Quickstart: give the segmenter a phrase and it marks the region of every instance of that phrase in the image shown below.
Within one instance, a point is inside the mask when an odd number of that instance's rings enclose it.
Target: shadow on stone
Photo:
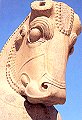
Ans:
[[[58,112],[54,107],[55,106],[50,106],[48,107],[42,104],[32,104],[27,101],[25,101],[24,104],[25,107],[27,112],[31,118],[33,120],[57,120],[57,116]]]

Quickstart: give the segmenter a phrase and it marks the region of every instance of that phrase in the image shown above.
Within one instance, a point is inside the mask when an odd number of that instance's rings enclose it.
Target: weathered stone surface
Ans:
[[[30,103],[23,97],[22,97],[11,88],[8,83],[6,79],[6,68],[5,66],[7,65],[5,65],[7,57],[6,58],[6,53],[4,53],[4,56],[0,58],[0,120],[20,120],[18,119],[23,120],[54,120],[58,119],[56,120],[61,120],[60,114],[58,112],[53,106],[48,107],[41,104],[35,104],[35,105]]]
[[[61,118],[58,112],[52,105],[57,104],[63,104],[66,99],[66,95],[65,74],[67,61],[69,56],[73,51],[73,47],[76,41],[77,37],[80,33],[81,31],[81,27],[79,17],[74,12],[72,8],[71,8],[67,5],[61,2],[55,2],[50,0],[47,1],[36,1],[31,4],[31,8],[32,10],[31,12],[23,22],[11,36],[6,44],[0,54],[0,110],[0,119],[5,120],[5,119],[10,120],[19,120],[17,119],[24,120],[61,120]]]

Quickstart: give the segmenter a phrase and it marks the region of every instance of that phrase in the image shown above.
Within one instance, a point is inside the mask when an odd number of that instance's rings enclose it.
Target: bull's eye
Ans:
[[[35,42],[39,40],[42,36],[42,35],[41,31],[37,28],[34,28],[30,30],[29,36],[30,42]]]

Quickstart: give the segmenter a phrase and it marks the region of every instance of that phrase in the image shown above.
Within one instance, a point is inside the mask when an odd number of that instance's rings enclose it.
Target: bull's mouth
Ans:
[[[40,86],[35,86],[37,85],[34,86],[35,83],[31,84],[30,83],[26,85],[28,86],[24,89],[24,94],[26,99],[31,103],[35,104],[39,103],[43,103],[47,105],[55,104],[59,104],[57,103],[60,102],[60,98],[61,99],[61,103],[65,103],[63,102],[62,101],[65,101],[65,97],[64,100],[61,95],[63,93],[65,93],[65,87],[66,89],[65,84],[66,83],[62,83],[62,84],[55,81],[54,82],[54,78],[53,80],[46,72],[42,77],[41,79],[41,83]]]
[[[55,101],[56,104],[56,100],[55,98],[54,102],[52,101],[53,97],[54,96],[47,96],[39,98],[31,97],[28,96],[27,99],[30,103],[35,104],[40,103],[50,106],[54,104]]]
[[[42,94],[41,92],[40,94],[42,95],[36,96],[38,95],[31,95],[27,93],[26,92],[26,96],[25,94],[26,98],[30,103],[35,104],[40,103],[44,104],[48,106],[54,105],[55,103],[55,105],[58,104],[64,104],[66,100],[65,91],[65,89],[58,89],[54,86],[52,86],[54,91],[52,92],[53,91],[48,92],[50,91],[47,92],[46,90],[46,92]],[[49,84],[49,83],[48,82],[48,84]],[[53,92],[54,92],[54,93],[53,94]]]

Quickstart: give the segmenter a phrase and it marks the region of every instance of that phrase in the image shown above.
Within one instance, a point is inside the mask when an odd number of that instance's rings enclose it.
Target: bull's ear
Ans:
[[[74,44],[76,43],[77,37],[81,32],[82,30],[81,23],[79,17],[75,12],[74,14],[74,18],[72,30],[70,35],[69,42],[69,55],[73,53],[74,49]]]
[[[75,13],[74,12],[74,16],[73,27],[71,33],[76,33],[77,35],[77,36],[82,32],[82,28],[79,16]]]
[[[76,42],[77,38],[77,34],[75,33],[71,33],[69,41],[69,55],[71,55],[73,53],[74,49],[74,45]]]
[[[75,33],[71,33],[69,41],[69,46],[73,46],[76,42],[77,38],[77,34]]]

